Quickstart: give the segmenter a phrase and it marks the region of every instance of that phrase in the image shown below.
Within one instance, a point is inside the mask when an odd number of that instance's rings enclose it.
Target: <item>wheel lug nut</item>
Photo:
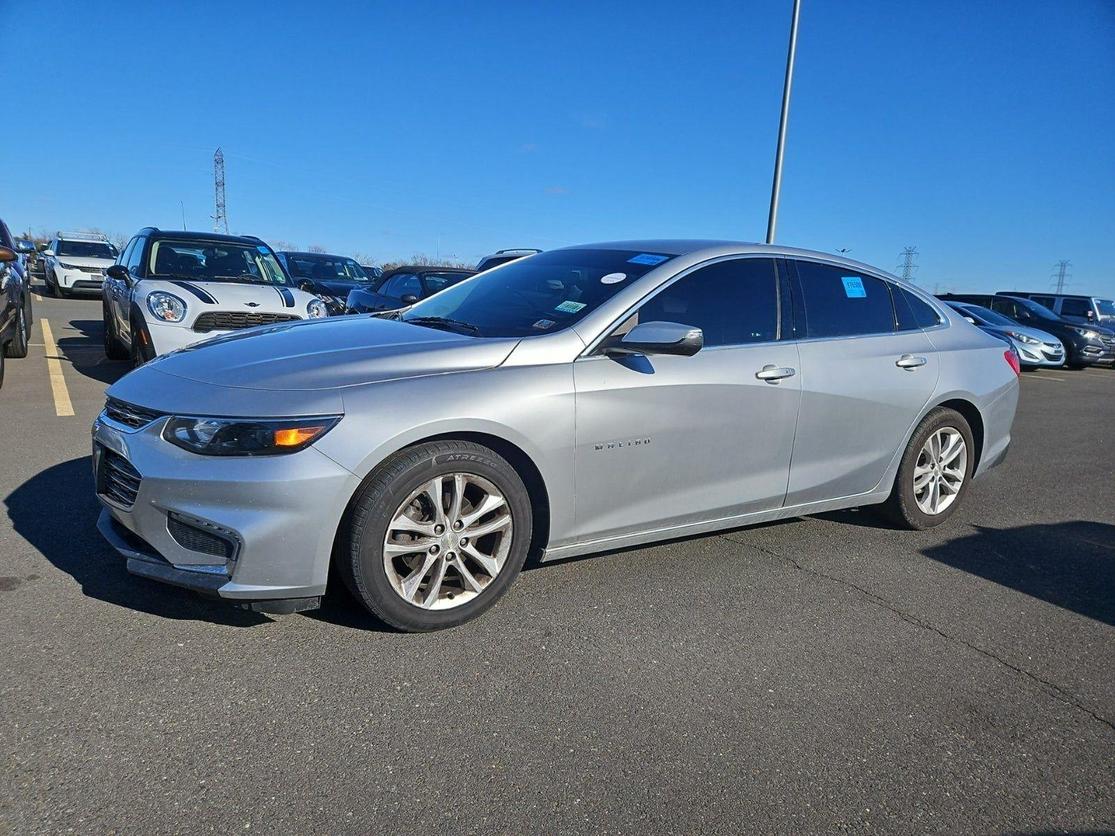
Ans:
[[[459,541],[460,547],[464,547],[468,545],[468,538],[466,537],[461,537]]]
[[[452,552],[448,552],[446,556],[446,560],[450,562],[452,562],[455,558],[455,554]]]
[[[440,550],[439,546],[435,544],[429,548],[429,553],[434,555],[438,554]]]
[[[463,524],[460,520],[456,520],[452,526],[454,530],[460,530],[463,528]]]
[[[439,535],[443,533],[445,529],[444,526],[439,524],[440,525],[436,525],[434,529],[435,533]]]

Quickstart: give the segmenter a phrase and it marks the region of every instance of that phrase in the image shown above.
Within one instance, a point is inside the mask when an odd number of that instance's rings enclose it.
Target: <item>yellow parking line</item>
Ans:
[[[58,349],[54,339],[50,325],[47,319],[41,317],[40,322],[42,330],[49,377],[51,384],[56,413],[60,417],[73,416],[74,412],[64,377]]]

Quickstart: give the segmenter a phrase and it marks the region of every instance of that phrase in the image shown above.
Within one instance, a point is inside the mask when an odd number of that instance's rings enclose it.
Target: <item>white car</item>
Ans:
[[[268,245],[256,238],[197,232],[163,231],[148,227],[133,237],[115,264],[108,269],[103,289],[104,348],[107,358],[114,360],[130,359],[137,365],[158,356],[237,329],[327,316],[327,307],[320,299],[295,287]]]
[[[78,291],[100,292],[106,269],[114,264],[119,252],[104,235],[93,233],[68,233],[58,232],[43,254],[44,268],[44,279],[51,295],[64,297]]]

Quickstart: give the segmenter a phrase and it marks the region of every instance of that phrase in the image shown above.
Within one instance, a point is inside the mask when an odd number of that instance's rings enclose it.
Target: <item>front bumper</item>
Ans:
[[[75,269],[55,268],[54,275],[58,286],[73,291],[87,291],[91,293],[100,293],[104,279],[103,272],[88,272]]]
[[[1115,364],[1115,349],[1102,342],[1098,343],[1092,342],[1078,348],[1074,361],[1078,364],[1100,366],[1110,366]]]
[[[126,560],[128,572],[224,599],[246,602],[317,598],[324,593],[334,538],[343,512],[358,483],[355,476],[312,447],[290,455],[258,457],[206,457],[183,451],[160,438],[165,416],[137,430],[113,422],[102,414],[93,425],[93,455],[98,497],[104,507],[97,529]],[[111,454],[124,459],[136,471],[134,495],[124,498],[106,487],[105,460]],[[197,543],[181,534],[181,521],[203,532],[217,532],[231,547],[224,555],[195,550]]]
[[[1059,343],[1055,345],[1045,343],[1036,345],[1023,343],[1017,340],[1011,340],[1019,356],[1021,365],[1028,368],[1059,367],[1064,364],[1065,359],[1063,346]]]

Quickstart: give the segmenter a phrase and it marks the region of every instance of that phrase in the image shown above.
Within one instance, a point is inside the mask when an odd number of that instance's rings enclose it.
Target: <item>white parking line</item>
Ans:
[[[56,415],[60,417],[73,416],[74,412],[64,377],[58,349],[53,336],[49,321],[44,318],[39,319],[43,333],[44,347],[55,407]]]
[[[1022,376],[1022,380],[1043,380],[1059,382],[1064,382],[1064,378],[1051,377],[1047,375],[1036,376],[1032,374],[1026,374]]]

